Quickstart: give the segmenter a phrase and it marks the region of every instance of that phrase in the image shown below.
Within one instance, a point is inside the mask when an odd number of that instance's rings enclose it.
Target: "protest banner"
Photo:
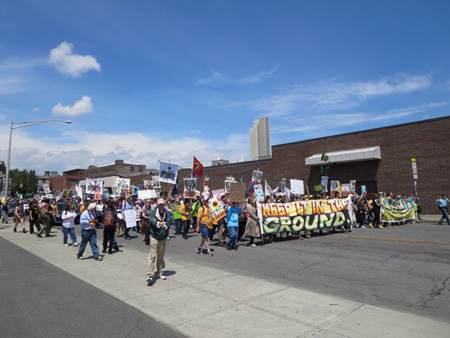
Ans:
[[[83,198],[82,189],[79,184],[76,184],[75,187],[76,195],[77,193],[78,197]]]
[[[233,182],[235,183],[230,184],[229,201],[232,202],[245,202],[246,198],[246,183],[237,182]]]
[[[141,190],[139,191],[138,192],[138,198],[141,200],[145,200],[155,198],[157,197],[156,192],[155,190]]]
[[[183,197],[188,199],[192,199],[195,198],[196,194],[196,184],[197,178],[184,178],[184,190]]]
[[[263,172],[258,170],[254,170],[252,176],[252,181],[260,183],[262,178]]]
[[[291,192],[298,195],[304,195],[304,184],[303,180],[291,179],[290,178],[290,182]]]
[[[179,165],[171,163],[164,162],[160,162],[159,174],[158,179],[159,182],[163,182],[171,184],[176,184]]]
[[[135,227],[137,223],[135,210],[131,209],[124,211],[124,215],[126,223],[126,227],[129,228]]]
[[[263,189],[262,184],[256,184],[254,187],[254,192],[256,197],[256,201],[259,202],[264,202],[265,198],[264,192]]]
[[[94,179],[86,178],[86,194],[94,194],[97,192],[102,192],[103,188],[102,189],[103,184],[103,180],[98,179]]]
[[[400,199],[396,201],[389,199],[381,198],[380,219],[382,223],[391,223],[404,222],[415,219],[415,213],[413,200],[412,198]]]
[[[212,198],[209,202],[209,206],[211,210],[214,220],[217,221],[225,217],[226,215],[226,210],[224,210],[221,204],[216,198]]]
[[[257,203],[260,226],[262,234],[271,234],[285,231],[290,232],[294,231],[311,230],[338,227],[348,224],[350,220],[348,209],[348,205],[350,197],[343,199],[319,200],[298,201],[287,203]]]

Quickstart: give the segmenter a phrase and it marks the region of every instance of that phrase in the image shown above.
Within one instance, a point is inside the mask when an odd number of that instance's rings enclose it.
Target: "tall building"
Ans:
[[[270,158],[270,147],[269,126],[269,122],[268,117],[262,117],[254,121],[254,126],[250,130],[250,160],[257,160]]]

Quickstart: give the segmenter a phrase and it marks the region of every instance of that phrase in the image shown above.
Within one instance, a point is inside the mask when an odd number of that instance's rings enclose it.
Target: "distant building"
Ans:
[[[262,117],[254,121],[254,126],[250,130],[250,160],[257,160],[266,159],[270,158],[270,147],[269,126],[269,122],[268,117]]]
[[[144,174],[146,167],[145,165],[124,163],[124,160],[116,160],[115,163],[99,166],[95,166],[91,165],[86,171],[86,177],[90,178],[94,178],[112,176],[124,176],[136,174]]]
[[[229,160],[221,159],[217,159],[212,161],[212,166],[217,166],[229,164]]]

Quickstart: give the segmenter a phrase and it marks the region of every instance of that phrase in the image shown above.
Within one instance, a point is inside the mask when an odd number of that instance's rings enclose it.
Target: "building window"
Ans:
[[[143,172],[143,167],[139,167],[139,171],[142,172]]]
[[[134,171],[134,166],[130,166],[130,171]]]

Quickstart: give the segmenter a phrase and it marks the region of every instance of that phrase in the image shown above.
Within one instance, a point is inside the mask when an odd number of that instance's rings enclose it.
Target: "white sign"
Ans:
[[[90,194],[101,193],[103,189],[103,181],[98,179],[91,179],[87,178],[86,181],[86,194]]]
[[[141,200],[145,200],[155,198],[157,197],[156,192],[155,190],[139,190],[138,193],[138,198]]]
[[[252,181],[254,181],[260,183],[262,178],[263,172],[258,170],[254,170],[253,173],[252,177]]]
[[[159,176],[158,179],[159,182],[163,182],[171,184],[176,184],[179,165],[171,163],[164,162],[160,162]]]
[[[304,184],[303,180],[291,179],[290,178],[290,182],[291,192],[298,195],[304,195]]]
[[[412,165],[413,179],[416,180],[418,179],[417,165],[416,160],[417,159],[413,158],[411,160]]]
[[[131,209],[129,209],[124,211],[124,215],[126,223],[126,227],[129,228],[135,227],[137,223],[136,219],[136,215],[135,210]]]

